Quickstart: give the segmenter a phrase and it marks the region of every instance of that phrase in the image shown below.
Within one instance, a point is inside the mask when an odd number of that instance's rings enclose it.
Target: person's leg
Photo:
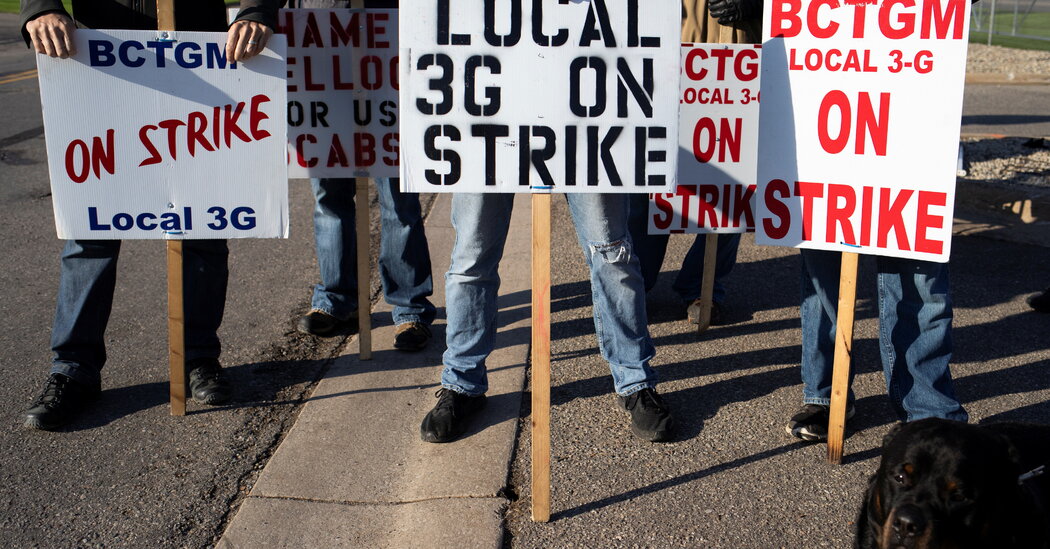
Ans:
[[[683,260],[681,268],[677,275],[672,287],[682,298],[687,303],[699,298],[702,290],[702,279],[706,249],[706,234],[698,234]],[[712,295],[715,302],[724,303],[726,296],[725,282],[735,265],[741,233],[725,233],[718,235],[717,242],[715,273]]]
[[[453,195],[451,218],[456,234],[449,270],[446,275],[446,350],[443,356],[444,368],[441,381],[444,388],[468,395],[481,395],[488,389],[485,361],[492,350],[496,331],[497,299],[500,283],[498,269],[505,245],[514,199],[512,194],[470,194]]]
[[[355,180],[348,178],[315,178],[310,181],[316,200],[313,213],[317,261],[320,273],[320,283],[314,286],[311,301],[311,311],[299,321],[299,331],[324,337],[357,332],[357,279],[355,209]]]
[[[438,390],[438,402],[422,421],[420,429],[421,439],[427,442],[447,442],[456,439],[465,430],[468,419],[484,405],[488,382],[485,362],[493,347],[496,330],[497,300],[500,283],[498,269],[505,245],[514,199],[513,194],[454,194],[452,201],[452,224],[456,232],[450,266],[446,276],[446,350],[443,356],[444,367],[441,376],[442,389]]]
[[[183,244],[183,252],[185,340],[185,360],[190,392],[195,401],[212,405],[224,403],[229,400],[232,390],[221,369],[218,358],[222,349],[217,333],[223,319],[228,279],[228,248],[226,240],[185,240]]]
[[[656,284],[666,252],[669,235],[665,234],[648,235],[648,220],[649,194],[629,194],[629,207],[628,226],[631,239],[634,244],[633,249],[638,259],[642,276],[644,281],[644,288],[646,292],[650,291]]]
[[[699,323],[699,305],[697,301],[701,296],[707,234],[698,234],[683,260],[682,265],[671,286],[687,305],[687,317],[691,323]],[[712,325],[718,325],[726,323],[726,286],[729,274],[735,266],[741,233],[724,233],[718,235],[713,289],[712,290]]]
[[[121,244],[120,240],[68,240],[65,245],[61,258],[61,271],[56,308],[51,337],[51,348],[53,355],[51,372],[64,375],[82,384],[98,388],[100,384],[100,371],[106,362],[106,353],[104,335],[111,311],[116,278],[116,270]]]
[[[638,260],[632,252],[633,247],[626,228],[627,196],[611,194],[566,194],[580,244],[590,271],[593,300],[593,314],[601,354],[610,363],[617,393],[625,396],[642,389],[656,387],[656,373],[648,366],[655,353],[648,329],[645,307],[644,289]]]
[[[52,365],[47,381],[42,392],[26,412],[24,425],[29,428],[48,430],[56,429],[72,421],[100,391],[100,372],[106,361],[104,334],[111,311],[116,275],[116,268],[121,242],[117,240],[71,240],[66,242],[61,256],[60,277],[56,309],[51,335]]]
[[[967,415],[955,394],[949,366],[952,353],[951,327],[953,315],[948,264],[887,257],[877,257],[878,271],[880,347],[888,394],[895,411],[901,421],[911,421],[931,417],[967,421]]]
[[[628,198],[621,194],[567,194],[567,198],[580,244],[590,271],[593,316],[600,351],[609,364],[620,406],[631,414],[631,427],[636,436],[651,441],[666,441],[672,438],[673,420],[671,413],[655,390],[657,378],[649,363],[656,353],[648,329],[645,306],[645,291],[638,260],[632,253],[632,242],[627,228]]]
[[[427,299],[434,292],[430,257],[419,200],[417,193],[402,193],[399,188],[400,179],[375,179],[379,201],[382,232],[379,256],[379,273],[386,301],[393,306],[392,316],[396,329],[394,345],[398,350],[415,351],[425,348],[431,336],[429,327],[436,316],[436,307]]]
[[[789,420],[786,429],[789,434],[805,440],[814,441],[826,439],[832,383],[838,296],[841,265],[841,253],[808,249],[802,249],[800,254],[802,263],[801,272],[801,303],[800,307],[801,325],[801,377],[803,384],[803,408]],[[854,397],[851,389],[848,395],[847,417],[852,415]],[[851,386],[854,373],[851,367],[849,382]]]

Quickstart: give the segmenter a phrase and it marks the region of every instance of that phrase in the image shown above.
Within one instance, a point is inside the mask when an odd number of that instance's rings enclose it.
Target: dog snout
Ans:
[[[894,514],[893,523],[893,529],[897,537],[902,540],[919,536],[926,528],[926,519],[921,509],[914,505],[904,505],[897,509]]]

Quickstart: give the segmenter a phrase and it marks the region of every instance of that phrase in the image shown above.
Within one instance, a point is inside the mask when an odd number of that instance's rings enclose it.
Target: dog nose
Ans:
[[[925,518],[921,510],[917,506],[911,505],[906,505],[897,509],[894,516],[893,527],[898,536],[902,538],[909,537],[913,537],[925,530],[926,524]]]

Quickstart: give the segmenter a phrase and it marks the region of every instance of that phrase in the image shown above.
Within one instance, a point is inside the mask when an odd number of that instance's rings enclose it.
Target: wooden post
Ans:
[[[859,257],[857,253],[842,252],[836,331],[836,337],[828,434],[828,463],[840,464],[842,459],[846,409],[849,387],[850,360],[852,353],[856,284]]]
[[[551,240],[551,194],[532,194],[532,257],[531,274],[532,278],[531,385],[531,443],[532,519],[536,522],[548,522],[550,518],[550,386],[551,380],[550,363],[550,292]]]
[[[170,239],[167,243],[167,254],[168,331],[170,384],[169,389],[171,416],[183,416],[186,412],[186,384],[184,324],[183,281],[183,242]]]
[[[717,248],[718,246],[718,233],[707,233],[705,236],[705,251],[703,265],[703,271],[701,293],[700,314],[698,324],[698,333],[701,333],[710,327],[711,315],[711,311],[713,303],[713,289],[715,274]]]
[[[169,389],[170,413],[174,416],[183,416],[186,412],[186,395],[185,344],[184,331],[185,327],[183,289],[183,244],[181,240],[170,240],[166,242],[167,278],[169,364]],[[175,30],[173,0],[157,0],[156,4],[157,10],[158,30]]]
[[[359,355],[359,360],[372,360],[371,326],[370,275],[370,218],[369,195],[369,180],[365,178],[356,178],[355,182],[356,188],[355,198],[356,218],[357,276],[358,283]]]

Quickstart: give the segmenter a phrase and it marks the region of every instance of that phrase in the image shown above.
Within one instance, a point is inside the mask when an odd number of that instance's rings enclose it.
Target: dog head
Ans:
[[[977,426],[941,419],[925,419],[894,428],[884,439],[882,462],[870,481],[857,523],[857,547],[875,549],[951,549],[1016,547],[1015,523],[1022,498],[1018,484],[1019,467],[1006,438]]]

